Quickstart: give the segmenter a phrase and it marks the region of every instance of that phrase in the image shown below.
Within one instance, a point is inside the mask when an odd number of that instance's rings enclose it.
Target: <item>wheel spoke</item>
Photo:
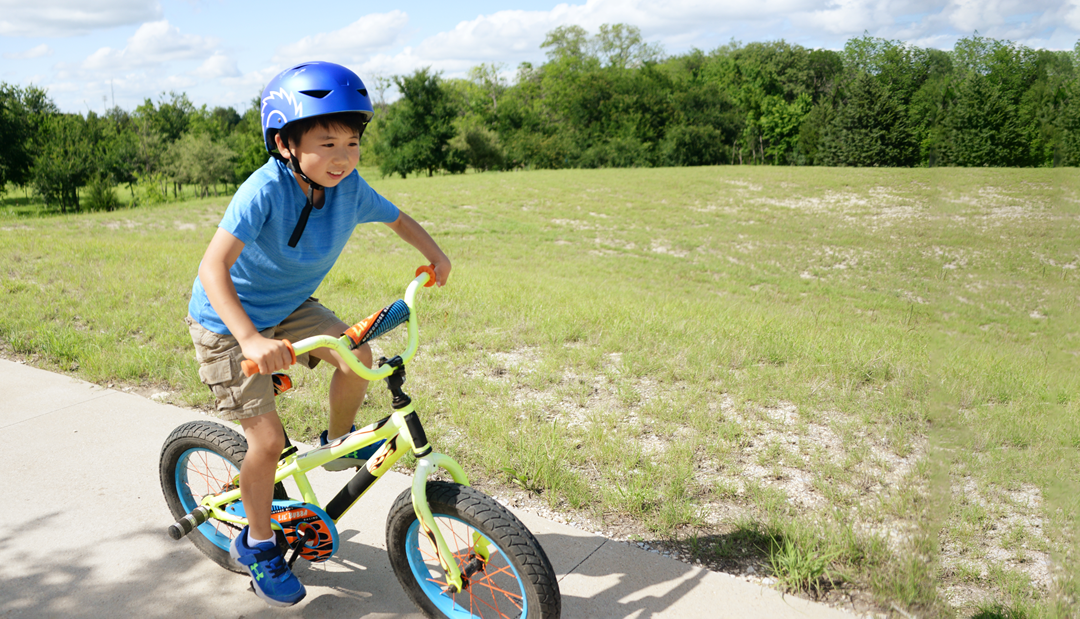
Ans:
[[[489,619],[506,618],[549,619],[559,616],[560,606],[557,579],[535,539],[521,523],[492,499],[468,487],[452,483],[430,481],[427,485],[428,502],[446,547],[448,560],[452,560],[465,578],[462,591],[451,593],[446,584],[450,581],[441,565],[435,544],[423,533],[425,529],[417,519],[409,491],[403,492],[396,503],[387,524],[388,541],[401,552],[391,552],[391,562],[412,598],[430,613],[455,619]],[[534,569],[538,561],[543,573]]]

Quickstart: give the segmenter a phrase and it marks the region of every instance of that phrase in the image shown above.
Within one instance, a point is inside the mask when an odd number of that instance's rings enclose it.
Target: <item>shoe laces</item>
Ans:
[[[257,561],[263,571],[274,580],[280,580],[284,574],[289,570],[279,549],[272,557],[262,559]],[[267,556],[263,553],[263,557]]]

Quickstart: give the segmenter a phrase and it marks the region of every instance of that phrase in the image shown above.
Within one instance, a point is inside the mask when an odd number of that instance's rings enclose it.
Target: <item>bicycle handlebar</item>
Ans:
[[[294,343],[283,340],[292,354],[292,363],[296,363],[296,355],[305,353],[318,348],[326,347],[337,351],[354,372],[369,381],[383,379],[393,373],[394,368],[388,365],[375,369],[368,368],[351,353],[352,349],[391,330],[407,320],[408,324],[408,342],[405,352],[399,356],[407,363],[415,354],[418,347],[418,321],[414,310],[415,294],[420,286],[429,287],[435,284],[435,274],[432,266],[424,265],[417,269],[415,279],[409,284],[403,301],[398,301],[353,326],[339,338],[324,335],[310,337]],[[241,369],[247,377],[259,373],[258,363],[246,359],[241,362]]]

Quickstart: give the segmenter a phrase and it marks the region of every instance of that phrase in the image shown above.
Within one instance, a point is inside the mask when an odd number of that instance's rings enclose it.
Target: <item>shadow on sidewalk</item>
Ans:
[[[267,617],[300,616],[312,619],[351,617],[421,617],[398,583],[382,548],[348,541],[350,531],[344,530],[338,555],[322,565],[297,561],[296,573],[309,589],[308,599],[292,609],[271,609],[249,591],[247,577],[221,569],[186,541],[174,542],[166,537],[164,527],[123,532],[57,553],[54,543],[35,544],[33,540],[47,540],[62,517],[57,512],[28,522],[16,523],[0,532],[0,615],[3,619],[53,617],[75,618],[126,617]],[[593,596],[563,594],[563,618],[577,618],[659,617],[675,602],[697,588],[705,572],[685,566],[670,583],[650,582],[647,574],[636,573],[634,564],[609,571],[602,544],[592,558],[564,577],[602,579]],[[541,537],[541,544],[564,544],[576,541],[551,534]],[[660,587],[661,593],[641,593],[643,584]]]

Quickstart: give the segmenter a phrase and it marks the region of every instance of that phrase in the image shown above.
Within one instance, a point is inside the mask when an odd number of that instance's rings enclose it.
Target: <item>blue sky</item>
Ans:
[[[604,22],[637,25],[648,42],[660,44],[669,55],[695,48],[709,51],[733,39],[745,42],[782,39],[808,47],[840,49],[848,38],[864,34],[907,41],[921,46],[951,49],[957,38],[975,33],[1018,42],[1037,48],[1072,49],[1080,37],[1080,0],[663,0],[587,0],[582,2],[463,0],[456,2],[405,1],[393,3],[268,0],[259,4],[214,0],[0,0],[0,82],[43,87],[64,112],[85,112],[115,105],[131,110],[147,98],[157,101],[167,91],[185,92],[196,105],[247,107],[268,79],[291,64],[311,60],[328,60],[348,65],[365,78],[404,74],[427,65],[449,77],[458,77],[480,62],[500,63],[509,78],[520,62],[543,63],[543,35],[557,26],[575,24],[595,33]]]

